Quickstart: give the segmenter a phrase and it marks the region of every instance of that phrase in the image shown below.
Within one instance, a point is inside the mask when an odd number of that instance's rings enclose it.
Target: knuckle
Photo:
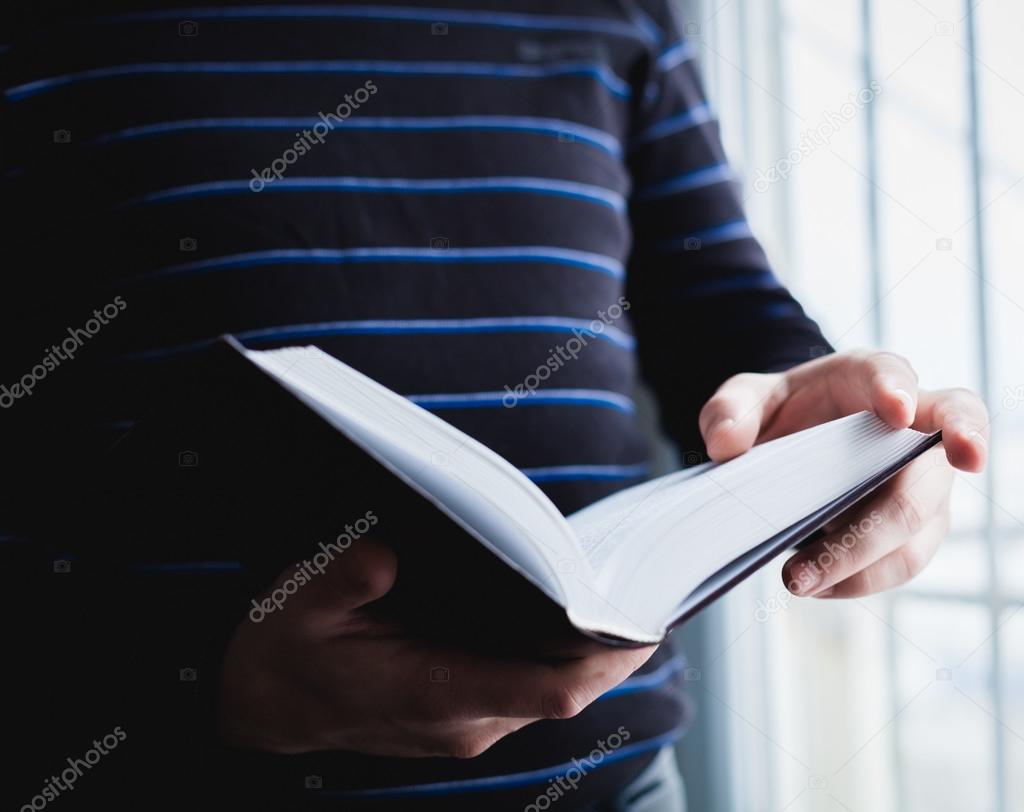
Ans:
[[[871,355],[870,360],[876,369],[885,368],[890,368],[894,366],[902,368],[916,383],[918,380],[918,376],[913,366],[907,358],[899,354],[888,351],[877,351]]]
[[[967,400],[977,401],[981,405],[981,400],[975,392],[968,388],[964,387],[955,387],[948,391],[957,398],[961,398]]]
[[[852,371],[853,371],[870,361],[874,354],[872,350],[865,348],[856,348],[843,353],[838,356],[843,366]]]
[[[847,580],[844,585],[852,596],[875,594],[880,588],[874,566],[856,573]]]
[[[828,541],[822,547],[816,561],[822,569],[829,569],[837,567],[842,571],[851,571],[856,569],[859,561],[867,557],[871,539],[870,532],[863,532],[855,524],[851,524],[841,533],[833,537],[835,541]]]
[[[870,354],[870,360],[877,365],[890,365],[894,364],[905,367],[909,370],[912,370],[912,366],[907,358],[899,354],[885,350],[875,351]]]
[[[930,557],[925,549],[916,545],[907,544],[898,551],[896,559],[899,569],[899,582],[904,583],[916,577],[925,567]]]
[[[578,693],[568,686],[563,686],[551,691],[543,697],[541,706],[542,716],[548,719],[567,719],[578,715],[583,709],[585,705]]]
[[[989,421],[989,412],[984,402],[977,393],[970,389],[963,387],[956,387],[950,390],[951,399],[955,402],[963,405],[963,408],[967,409],[975,419],[979,419],[986,423]]]
[[[735,375],[730,380],[735,383],[747,387],[753,387],[760,383],[765,377],[763,373],[744,372]]]
[[[447,745],[447,755],[457,759],[471,759],[477,757],[486,751],[495,742],[490,738],[480,735],[459,735],[452,739]]]
[[[765,376],[759,373],[743,372],[734,375],[727,379],[717,391],[714,396],[710,399],[709,403],[727,401],[729,397],[734,395],[738,392],[744,392],[756,389]]]
[[[908,490],[900,490],[893,494],[891,513],[892,517],[909,536],[916,536],[924,526],[926,519],[922,508],[919,499]]]
[[[872,567],[849,574],[835,582],[834,587],[842,598],[855,598],[871,594],[877,590],[875,585],[877,580],[871,571]]]
[[[834,546],[830,549],[835,551],[836,560],[845,570],[855,570],[861,562],[868,558],[868,549],[870,542],[867,536],[859,536],[851,530],[841,537],[838,547]]]
[[[865,368],[870,364],[869,357],[869,353],[862,351],[853,351],[843,356],[838,362],[834,370],[835,373],[844,377],[856,380],[860,378],[864,375]]]

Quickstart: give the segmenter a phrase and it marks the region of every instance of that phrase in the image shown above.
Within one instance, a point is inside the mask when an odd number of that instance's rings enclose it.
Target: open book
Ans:
[[[870,413],[859,413],[764,444],[728,463],[701,465],[623,490],[566,518],[537,486],[505,459],[441,419],[313,346],[252,352],[229,340],[234,349],[454,522],[558,605],[577,629],[607,642],[632,643],[658,642],[674,626],[784,550],[798,544],[939,440],[939,435],[892,429]]]

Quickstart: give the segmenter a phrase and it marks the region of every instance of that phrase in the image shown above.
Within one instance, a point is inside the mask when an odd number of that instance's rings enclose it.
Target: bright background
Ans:
[[[986,474],[956,476],[953,533],[925,573],[905,588],[868,599],[836,602],[790,601],[779,609],[781,561],[686,626],[678,635],[701,679],[690,681],[701,715],[680,750],[693,809],[711,812],[842,812],[974,812],[1024,810],[1024,506],[1024,277],[1019,266],[1024,250],[1024,8],[1021,0],[696,0],[681,2],[682,16],[699,56],[731,157],[746,179],[747,210],[780,275],[839,349],[880,345],[911,358],[925,387],[967,386],[983,393],[992,414],[992,465]],[[825,120],[837,131],[793,165],[785,180],[755,182],[800,144],[802,133],[822,131]],[[874,100],[845,117],[842,106],[875,79],[881,91]]]

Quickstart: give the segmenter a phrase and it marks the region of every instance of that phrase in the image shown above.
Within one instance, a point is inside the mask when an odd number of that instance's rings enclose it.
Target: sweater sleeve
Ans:
[[[660,27],[662,43],[651,53],[638,87],[628,157],[633,184],[630,206],[634,245],[629,265],[627,288],[638,344],[642,374],[659,401],[665,429],[685,452],[703,448],[696,421],[701,406],[721,383],[738,372],[777,371],[832,351],[817,326],[777,278],[744,215],[738,182],[726,158],[718,128],[695,65],[695,47],[685,37],[667,2],[660,2],[648,14]]]

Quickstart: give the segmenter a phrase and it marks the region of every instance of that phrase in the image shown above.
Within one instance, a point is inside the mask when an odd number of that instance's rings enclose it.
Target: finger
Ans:
[[[623,681],[646,661],[657,648],[652,646],[634,649],[609,648],[576,661],[557,665],[510,660],[467,658],[463,667],[452,667],[451,680],[454,699],[452,710],[456,718],[481,718],[485,717],[566,719],[576,715],[601,695]]]
[[[814,598],[855,598],[872,594],[904,584],[920,573],[934,556],[947,533],[948,525],[943,519],[937,517],[931,521],[924,530],[908,542],[857,573],[816,594]]]
[[[918,384],[916,374],[910,364],[903,357],[887,352],[872,352],[854,359],[853,368],[839,386],[848,390],[860,408],[872,410],[887,423],[896,428],[907,428],[912,422],[917,409]]]
[[[948,512],[948,497],[952,479],[952,471],[945,461],[941,449],[931,449],[898,474],[875,495],[869,498],[854,516],[854,520],[798,552],[783,566],[783,577],[789,591],[801,596],[815,595],[854,575],[904,545],[936,517],[945,517]]]
[[[348,620],[354,610],[384,596],[393,586],[397,572],[397,563],[393,550],[383,542],[368,538],[359,538],[348,547],[317,554],[284,571],[264,597],[270,604],[261,603],[278,617],[294,625],[295,629],[313,635],[331,635]]]
[[[463,758],[476,758],[506,736],[538,720],[534,718],[518,719],[495,717],[461,722],[453,725],[449,722],[441,723],[439,731],[432,735],[426,734],[416,752],[419,756],[428,756]]]
[[[745,452],[754,445],[763,425],[769,421],[785,397],[786,384],[783,375],[744,373],[728,379],[705,404],[699,416],[699,427],[710,458],[716,461],[725,461]]]
[[[920,408],[912,428],[929,433],[941,430],[943,444],[950,464],[961,470],[975,472],[982,470],[987,460],[989,431],[989,417],[984,404],[975,394],[965,389],[950,389],[931,392],[925,390],[921,394]]]

